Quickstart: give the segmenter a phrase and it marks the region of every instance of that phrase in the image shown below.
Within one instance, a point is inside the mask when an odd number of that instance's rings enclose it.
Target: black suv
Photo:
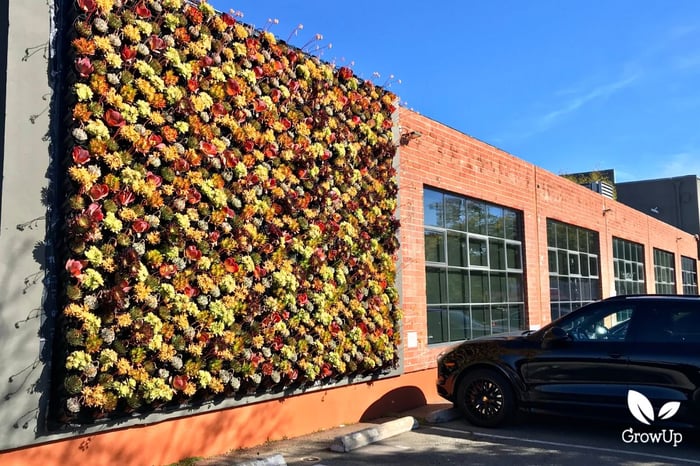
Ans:
[[[476,425],[494,427],[508,421],[518,409],[535,412],[633,421],[633,417],[646,424],[700,427],[700,296],[635,295],[615,297],[589,304],[566,315],[537,331],[480,338],[462,343],[438,357],[437,389],[440,395],[456,404],[470,422]]]

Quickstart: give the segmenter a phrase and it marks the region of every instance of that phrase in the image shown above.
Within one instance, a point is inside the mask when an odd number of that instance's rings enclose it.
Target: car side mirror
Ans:
[[[560,343],[567,340],[569,337],[568,333],[560,327],[554,326],[547,330],[544,334],[542,342],[543,347],[549,347],[556,343]]]

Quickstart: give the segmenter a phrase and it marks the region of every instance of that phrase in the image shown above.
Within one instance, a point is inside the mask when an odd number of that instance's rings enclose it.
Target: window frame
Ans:
[[[675,264],[675,254],[672,252],[663,250],[659,248],[653,248],[654,269],[655,291],[656,294],[677,294],[677,286],[675,273],[676,269]]]
[[[424,219],[423,229],[426,282],[426,302],[428,330],[428,344],[433,345],[465,340],[498,331],[522,330],[525,323],[525,278],[523,216],[521,211],[424,185],[423,189]],[[461,314],[469,328],[466,332],[454,331],[452,325],[453,319],[459,319]],[[431,241],[442,250],[427,250],[430,244],[427,240],[432,234],[439,238]],[[457,300],[457,295],[451,293],[453,285],[462,288],[459,293],[463,300]],[[458,285],[449,277],[462,274]],[[440,287],[437,293],[431,287],[430,282]],[[460,254],[459,260],[450,261],[455,254]],[[455,237],[461,242],[456,248]],[[451,211],[447,213],[448,203]]]
[[[700,294],[698,290],[697,263],[695,259],[682,255],[681,258],[682,288],[684,295],[696,295]],[[692,267],[688,266],[692,265]]]
[[[646,285],[644,245],[617,237],[613,237],[613,271],[616,295],[637,294],[642,294],[646,292]],[[629,274],[633,275],[630,277],[626,276]],[[635,268],[636,270],[636,280],[635,277]]]
[[[600,236],[598,232],[547,217],[547,234],[548,268],[550,283],[550,304],[551,320],[555,320],[584,305],[600,299],[602,295],[600,269]],[[573,274],[571,266],[573,263],[578,264]],[[581,267],[582,261],[586,262],[586,268]],[[585,269],[585,275],[581,273]]]

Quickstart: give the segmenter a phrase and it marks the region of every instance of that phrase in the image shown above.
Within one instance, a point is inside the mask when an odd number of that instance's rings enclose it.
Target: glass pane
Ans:
[[[568,255],[569,267],[569,273],[572,275],[579,275],[579,255],[575,253],[569,253]]]
[[[520,244],[514,244],[506,243],[506,263],[508,269],[513,269],[522,270],[521,251]]]
[[[468,307],[453,307],[451,306],[448,314],[449,322],[449,337],[450,341],[464,340],[470,338],[470,324],[469,311]]]
[[[578,237],[579,251],[583,252],[587,252],[588,247],[588,243],[587,238],[588,234],[587,230],[582,229],[578,229]]]
[[[443,200],[443,194],[439,192],[428,189],[424,189],[424,225],[444,227]]]
[[[504,226],[503,207],[491,206],[488,209],[488,235],[494,237],[503,238],[504,234]]]
[[[577,229],[573,227],[569,227],[568,230],[568,249],[571,250],[575,251],[579,251],[578,236],[578,229]]]
[[[469,303],[469,278],[467,270],[460,270],[450,269],[448,275],[449,303],[453,304],[458,303]]]
[[[509,273],[507,278],[508,288],[508,302],[520,302],[524,300],[523,293],[523,279],[522,275],[518,274]]]
[[[559,311],[562,316],[567,314],[578,307],[578,306],[570,304],[571,303],[561,303],[559,306]]]
[[[472,306],[471,311],[471,318],[472,338],[491,334],[491,324],[490,311],[488,306]]]
[[[445,227],[461,231],[466,231],[466,200],[453,196],[445,195],[444,199],[445,217]]]
[[[559,291],[559,277],[557,276],[550,276],[550,301],[553,302],[557,302],[561,300],[560,298]]]
[[[488,266],[487,247],[487,243],[485,239],[480,238],[470,237],[469,240],[469,265],[474,267],[481,266]]]
[[[589,256],[589,270],[590,276],[597,277],[599,276],[598,261],[598,260],[597,256]]]
[[[505,270],[506,268],[505,245],[503,240],[497,239],[489,239],[489,254],[490,260],[489,265],[491,270]]]
[[[556,241],[556,233],[555,224],[552,220],[547,220],[547,243],[549,247],[555,247],[557,246]]]
[[[505,228],[504,235],[506,239],[516,240],[520,239],[519,229],[517,219],[517,213],[514,211],[505,208],[504,215],[504,222]]]
[[[563,250],[557,251],[558,259],[558,273],[561,275],[569,275],[568,266],[568,256],[567,252]]]
[[[446,269],[428,267],[426,270],[426,295],[428,304],[447,304]]]
[[[487,303],[489,295],[488,272],[476,271],[470,271],[470,294],[472,303]]]
[[[484,204],[471,200],[467,200],[467,216],[468,231],[472,233],[482,234],[486,234],[486,208]]]
[[[619,281],[621,280],[616,280],[615,283],[615,290],[618,295],[623,295],[627,294],[626,289],[625,282]]]
[[[507,291],[506,276],[505,272],[490,272],[490,303],[496,303],[507,302]]]
[[[581,254],[579,264],[580,262],[580,274],[585,277],[589,276],[589,268],[588,270],[589,264],[588,255],[585,254]]]
[[[425,256],[425,260],[431,262],[438,262],[445,263],[444,250],[444,237],[443,233],[429,230],[425,230],[424,237]]]
[[[566,225],[556,222],[556,237],[557,247],[565,250],[568,246],[567,237],[567,230]]]
[[[509,318],[510,324],[509,331],[521,330],[525,328],[523,316],[524,316],[523,305],[509,305]]]
[[[503,305],[504,306],[492,306],[491,309],[491,333],[494,334],[506,332],[508,331],[509,322],[508,321],[508,311],[507,306]]]
[[[583,301],[591,301],[591,280],[584,278],[582,278],[579,283],[580,291],[580,299]]]
[[[553,321],[557,319],[561,316],[559,309],[559,304],[554,302],[550,305],[551,320]]]
[[[557,253],[556,250],[554,250],[550,249],[549,251],[548,249],[549,272],[552,273],[558,273]]]
[[[448,330],[447,312],[446,308],[432,307],[427,308],[428,326],[428,343],[431,344],[448,341],[447,328]]]
[[[570,301],[582,301],[581,292],[581,279],[576,277],[570,278],[570,283],[569,287],[570,291]]]
[[[559,297],[560,301],[570,301],[569,279],[566,277],[560,277],[559,282]]]
[[[452,266],[467,267],[467,262],[466,252],[467,248],[467,238],[465,234],[452,232],[448,232],[447,235],[448,264]]]

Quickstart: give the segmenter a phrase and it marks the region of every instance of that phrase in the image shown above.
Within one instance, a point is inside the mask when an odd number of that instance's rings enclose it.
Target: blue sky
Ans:
[[[282,1],[270,0],[209,0],[218,10],[243,12],[242,21],[266,30],[339,66],[351,66],[357,74],[389,88],[398,95],[405,106],[557,174],[614,168],[617,182],[694,174],[700,176],[700,0],[495,0],[409,1],[355,0],[351,2],[327,0]]]

